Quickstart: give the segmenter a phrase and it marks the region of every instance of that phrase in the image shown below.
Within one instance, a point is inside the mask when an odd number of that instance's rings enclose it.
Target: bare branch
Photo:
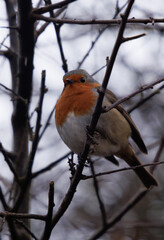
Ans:
[[[129,221],[131,222],[122,222],[121,225],[117,225],[117,228],[116,226],[115,230],[120,229],[124,229],[124,230],[128,228],[128,229],[141,228],[145,228],[143,229],[148,228],[150,229],[155,228],[164,228],[164,222],[155,220],[156,221],[151,221],[147,222],[143,221],[135,222]]]
[[[57,41],[59,48],[61,59],[63,64],[62,65],[63,70],[66,72],[68,71],[68,67],[66,58],[65,57],[63,47],[61,38],[60,33],[60,31],[62,24],[58,24],[58,25],[54,23],[53,22],[54,28],[56,33]],[[53,12],[53,10],[50,10],[50,17],[54,18],[56,17],[56,13]],[[59,14],[65,10],[66,9],[65,5],[63,8],[61,8],[59,13],[57,14]],[[51,0],[47,0],[47,3],[49,4],[51,4]],[[49,7],[50,6],[52,5],[49,5]]]
[[[4,224],[6,221],[5,217],[1,220],[0,227],[0,231],[1,233],[4,225]]]
[[[137,168],[140,168],[148,166],[155,166],[159,165],[164,164],[164,161],[159,161],[161,162],[156,162],[145,164],[140,165],[138,166],[130,167],[126,167],[110,171],[102,172],[95,174],[95,177],[97,177],[111,174],[120,172],[124,171],[133,170]],[[87,175],[89,176],[83,175],[82,175],[81,179],[84,180],[88,179],[93,178],[93,175]]]
[[[18,99],[22,101],[23,103],[27,105],[27,100],[20,96],[11,89],[7,87],[1,83],[0,82],[0,86],[6,90],[11,93],[15,96],[13,99],[14,100],[18,100]]]
[[[43,169],[36,171],[38,172],[34,172],[31,176],[31,178],[34,178],[45,172],[50,170],[63,160],[68,157],[71,153],[72,152],[69,152],[66,154],[65,155],[54,162],[53,162],[44,168],[41,168]]]
[[[123,216],[131,209],[141,200],[142,200],[144,196],[145,198],[145,195],[151,190],[149,189],[145,189],[147,190],[142,190],[137,193],[128,203],[114,218],[109,221],[108,222],[103,228],[99,230],[92,236],[87,240],[95,240],[102,236],[105,232],[113,226],[122,219]]]
[[[54,106],[52,109],[46,122],[44,127],[43,128],[39,137],[39,141],[40,141],[44,134],[50,123],[50,121],[52,117],[56,107],[56,102]]]
[[[40,28],[40,29],[35,32],[35,42],[36,42],[38,38],[45,30],[50,23],[51,22],[45,22]]]
[[[37,13],[37,14],[41,14],[46,13],[55,9],[60,8],[69,4],[70,3],[77,1],[78,0],[64,0],[66,1],[62,1],[54,4],[49,5],[45,7],[39,8],[38,10],[38,8],[33,10],[32,12],[32,16]]]
[[[28,234],[35,240],[39,240],[38,239],[34,234],[35,233],[31,233],[33,232],[27,227],[25,223],[20,220],[16,219],[16,223],[17,223],[23,227],[23,229],[25,229]]]
[[[33,143],[32,148],[30,155],[29,163],[28,168],[27,174],[26,178],[28,178],[30,177],[32,168],[35,155],[39,141],[39,132],[41,127],[41,123],[42,109],[44,95],[46,92],[47,91],[45,86],[45,82],[46,74],[45,70],[43,70],[42,73],[41,85],[40,94],[39,102],[37,110],[37,115],[38,113],[36,124],[35,130],[35,134]]]
[[[0,150],[4,157],[5,162],[7,163],[16,180],[19,185],[20,183],[20,181],[14,166],[12,162],[11,162],[3,148],[2,143],[0,143]]]
[[[108,29],[110,25],[106,25],[108,26],[103,27],[99,32],[94,41],[92,41],[91,45],[87,52],[82,59],[78,64],[78,67],[77,68],[79,69],[89,55],[90,53],[93,49],[95,45],[103,33]],[[116,3],[116,8],[115,8],[116,10],[114,15],[112,19],[115,19],[120,12],[126,5],[128,3],[126,3],[120,8],[118,4],[118,0]],[[103,67],[104,68],[106,65]]]
[[[164,148],[164,136],[163,134],[160,145],[155,157],[153,162],[154,164],[155,165],[151,165],[150,170],[151,173],[153,173],[155,169],[155,168],[157,165],[157,163],[160,163],[159,160],[160,157]]]
[[[104,20],[98,19],[86,20],[68,19],[66,18],[65,20],[64,18],[62,19],[47,17],[34,13],[32,13],[32,17],[37,20],[42,20],[48,22],[52,22],[62,24],[75,24],[84,25],[107,24],[112,24],[117,25],[121,24],[121,19],[116,19]],[[154,19],[154,23],[164,23],[164,18],[155,18],[152,20],[151,18],[139,19],[131,18],[127,20],[127,23],[140,24],[152,24],[153,26],[153,21]]]
[[[39,36],[40,36],[50,23],[51,22],[45,22],[40,28],[40,29],[35,32],[35,40],[36,42]],[[54,14],[54,18],[58,17],[66,8],[65,6],[55,12]]]
[[[152,83],[145,86],[137,90],[131,94],[123,98],[118,100],[109,107],[104,109],[103,111],[105,112],[109,111],[117,106],[122,103],[133,97],[139,93],[140,93],[148,89],[153,87],[153,86],[158,84],[164,81],[164,79],[159,79],[161,80],[156,80],[158,81],[152,82]]]
[[[48,210],[46,219],[46,223],[43,235],[41,239],[44,240],[49,240],[51,234],[52,228],[53,230],[52,225],[52,219],[54,204],[54,182],[52,182],[54,181],[50,182],[49,187],[49,197]]]
[[[1,188],[0,186],[0,199],[4,208],[6,211],[9,210],[9,207],[7,203]]]
[[[128,113],[130,113],[135,110],[135,109],[139,107],[151,98],[157,94],[159,94],[160,93],[163,88],[164,90],[164,85],[163,85],[157,89],[151,93],[151,94],[146,97],[142,99],[138,102],[132,107],[128,109]]]
[[[98,181],[97,181],[95,172],[93,163],[90,159],[91,173],[92,171],[93,182],[95,190],[99,205],[101,212],[103,226],[105,226],[107,222],[106,215],[105,207],[103,202],[101,198],[98,184]]]
[[[18,218],[23,219],[31,219],[45,221],[46,219],[46,215],[31,214],[21,213],[15,213],[6,211],[4,212],[0,212],[0,217],[11,218],[13,218],[20,219]]]
[[[124,37],[122,40],[122,42],[125,42],[133,40],[140,38],[144,36],[146,36],[146,34],[144,33],[142,34],[137,35],[130,37]]]
[[[10,50],[0,50],[0,56],[3,56],[9,59],[10,54],[9,51]]]

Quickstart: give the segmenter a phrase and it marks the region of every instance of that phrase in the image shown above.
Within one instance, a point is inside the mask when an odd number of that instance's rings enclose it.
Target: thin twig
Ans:
[[[36,42],[38,38],[44,31],[50,23],[51,22],[45,22],[40,28],[40,29],[35,32],[35,40]],[[63,7],[55,12],[54,15],[55,18],[59,16],[66,8],[66,6]]]
[[[68,157],[71,153],[72,152],[69,152],[66,154],[65,155],[54,162],[50,163],[49,165],[45,167],[40,170],[36,171],[37,172],[32,173],[31,178],[34,178],[45,172],[50,170],[63,160]]]
[[[68,72],[68,68],[67,61],[65,57],[62,43],[60,34],[60,30],[62,26],[62,24],[58,24],[58,25],[54,23],[53,24],[54,28],[56,33],[57,41],[60,53],[61,59],[63,64],[62,65],[63,70],[66,72]],[[52,11],[54,10],[50,10],[50,17],[55,18],[56,16],[54,12]],[[47,2],[49,6],[53,6],[51,4],[51,0],[46,0],[46,2]],[[60,8],[60,13],[66,9],[65,5],[61,10]]]
[[[135,222],[130,221],[130,222],[125,221],[123,222],[115,228],[115,232],[116,231],[119,229],[132,229],[141,228],[146,229],[144,228],[149,228],[149,230],[153,228],[164,228],[164,222],[162,221],[157,221],[155,218],[155,221],[151,221],[147,222],[143,221]]]
[[[39,137],[39,140],[37,141],[40,141],[44,134],[46,130],[50,124],[50,121],[52,117],[56,107],[56,102],[50,113],[44,127],[43,127]]]
[[[110,26],[110,24],[108,24],[108,25],[102,28],[99,32],[94,41],[92,41],[91,45],[88,50],[87,52],[82,59],[78,64],[77,70],[78,69],[79,69],[89,55],[90,53],[93,49],[95,45],[98,41],[99,39],[102,35]],[[122,10],[126,5],[128,3],[126,3],[120,8],[118,5],[118,0],[116,3],[116,8],[115,8],[116,10],[114,15],[112,19],[115,19],[117,16]],[[104,68],[106,65],[103,67]],[[102,68],[99,70],[100,71]]]
[[[163,85],[157,89],[151,93],[151,94],[146,97],[142,99],[133,106],[132,107],[128,109],[128,113],[130,113],[136,109],[137,108],[144,104],[144,103],[157,94],[161,93],[160,92],[160,90],[164,89],[164,85]]]
[[[14,166],[12,162],[11,162],[3,148],[2,143],[0,143],[0,150],[4,157],[5,162],[7,163],[16,180],[19,185],[20,183],[19,178]]]
[[[151,165],[150,170],[151,173],[153,173],[155,169],[158,164],[159,162],[160,164],[159,159],[164,148],[164,136],[163,134],[159,148],[157,151],[156,155],[153,162],[154,164],[155,165]]]
[[[20,100],[25,104],[27,105],[27,100],[20,96],[11,89],[7,87],[1,83],[0,84],[1,88],[2,87],[6,90],[14,95],[15,97],[13,100],[19,99]]]
[[[108,222],[103,228],[99,230],[92,236],[87,240],[95,240],[102,236],[106,231],[112,227],[118,222],[119,222],[126,213],[136,205],[139,201],[145,197],[145,195],[151,190],[149,189],[145,189],[147,190],[142,190],[137,193],[128,203],[114,218],[109,221]]]
[[[26,223],[24,223],[20,220],[16,219],[17,224],[21,225],[31,237],[35,240],[39,240],[34,234],[25,224]]]
[[[29,164],[27,174],[27,178],[31,175],[31,171],[32,169],[33,163],[37,148],[39,141],[39,133],[41,126],[42,107],[43,103],[43,99],[46,92],[45,82],[46,76],[46,71],[44,70],[43,69],[42,74],[41,87],[40,94],[39,105],[38,103],[37,114],[38,114],[36,123],[35,134],[33,142],[32,149],[30,155]]]
[[[32,214],[20,213],[14,213],[16,212],[12,213],[14,212],[4,211],[6,212],[0,212],[0,217],[12,218],[19,219],[19,218],[24,219],[32,219],[37,220],[46,221],[46,217],[47,215]]]
[[[122,40],[122,42],[125,42],[133,40],[140,38],[144,36],[146,36],[146,34],[144,33],[130,37],[124,37]]]
[[[3,218],[2,219],[0,225],[0,234],[2,232],[3,228],[4,225],[6,221],[5,217]]]
[[[51,22],[46,22],[38,29],[40,30],[35,31],[35,42],[36,42],[39,36],[43,33],[50,23]]]
[[[160,79],[160,80],[155,81],[150,84],[147,85],[139,89],[127,96],[118,100],[109,107],[106,108],[102,111],[107,112],[114,108],[120,104],[128,100],[133,97],[139,93],[140,93],[148,89],[153,87],[153,86],[158,84],[164,81],[164,79]]]
[[[55,9],[62,8],[62,7],[67,5],[73,2],[78,1],[76,0],[64,0],[66,1],[62,1],[54,4],[48,5],[48,6],[35,9],[32,11],[32,16],[37,13],[37,14],[41,14],[46,13]]]
[[[93,163],[90,159],[91,173],[92,171],[93,182],[95,190],[99,205],[101,212],[103,226],[105,226],[107,222],[106,217],[106,213],[104,204],[101,198],[98,184],[98,181],[97,181],[95,172]]]
[[[95,173],[95,177],[97,177],[111,174],[120,172],[124,171],[133,170],[137,168],[140,168],[148,166],[155,166],[159,165],[164,164],[164,161],[159,161],[161,162],[156,162],[145,164],[140,165],[138,166],[130,167],[126,167],[110,171],[101,172],[96,174]],[[89,179],[94,177],[91,175],[85,176],[87,175],[82,175],[82,178],[80,179],[84,180]]]
[[[6,211],[8,211],[10,209],[7,203],[1,188],[0,186],[0,199],[5,210]]]
[[[48,210],[47,214],[45,227],[43,235],[41,239],[44,240],[49,240],[51,234],[52,228],[52,218],[53,214],[54,202],[54,183],[52,180],[49,185],[49,197]]]

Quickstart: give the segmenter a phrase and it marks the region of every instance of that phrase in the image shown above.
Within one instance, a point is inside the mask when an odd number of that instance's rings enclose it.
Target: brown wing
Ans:
[[[116,108],[124,117],[128,122],[130,126],[132,131],[132,135],[131,136],[134,141],[135,141],[139,148],[143,153],[147,153],[147,151],[146,147],[138,130],[135,124],[130,116],[124,109],[122,106],[123,105],[118,105]],[[106,96],[112,104],[117,101],[117,97],[109,90],[107,88],[106,92]]]

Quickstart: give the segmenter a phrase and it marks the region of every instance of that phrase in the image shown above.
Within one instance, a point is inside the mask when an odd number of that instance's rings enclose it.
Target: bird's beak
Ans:
[[[74,82],[74,81],[68,78],[64,80],[69,84],[73,84]]]

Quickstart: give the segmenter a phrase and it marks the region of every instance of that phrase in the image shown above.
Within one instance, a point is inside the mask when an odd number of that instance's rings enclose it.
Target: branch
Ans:
[[[67,192],[58,210],[54,216],[52,222],[52,226],[54,227],[65,212],[70,204],[73,198],[76,191],[76,189],[81,179],[81,174],[82,174],[86,159],[89,151],[90,145],[90,139],[89,135],[93,135],[98,119],[101,113],[101,108],[104,95],[104,90],[99,95],[96,107],[92,117],[91,123],[89,127],[89,134],[87,134],[87,139],[83,153],[79,156],[79,160],[78,164],[77,169],[72,179],[71,183]],[[122,17],[122,19],[117,39],[111,56],[109,64],[107,68],[102,87],[103,90],[106,88],[109,78],[111,72],[113,67],[114,61],[116,57],[121,41],[125,27],[127,18],[130,12],[130,10],[133,4],[134,0],[131,0],[128,5],[126,9],[124,17]]]
[[[0,86],[6,90],[11,93],[15,96],[13,99],[13,100],[17,100],[18,99],[22,101],[26,106],[27,104],[27,100],[20,96],[11,89],[7,87],[1,83],[0,82]]]
[[[51,22],[46,22],[38,29],[40,30],[35,31],[35,44],[38,38],[44,31],[50,23]]]
[[[155,166],[159,165],[164,164],[164,161],[159,161],[161,162],[156,162],[145,164],[144,164],[138,166],[130,167],[126,167],[115,170],[110,171],[102,172],[95,174],[95,177],[97,177],[110,174],[116,173],[124,171],[133,170],[137,168],[140,168],[148,166]],[[89,176],[84,175],[83,174],[81,179],[84,180],[88,179],[93,178],[93,175],[87,175]]]
[[[45,22],[40,28],[40,29],[35,32],[35,42],[36,42],[38,38],[41,34],[47,27],[50,23],[51,22]],[[55,18],[59,16],[65,9],[66,7],[65,6],[63,7],[57,11],[55,12],[54,17]]]
[[[121,19],[114,19],[106,20],[96,19],[88,20],[70,19],[64,18],[62,19],[47,17],[37,14],[33,12],[32,15],[32,17],[36,20],[42,20],[48,22],[52,22],[60,24],[73,24],[86,25],[105,24],[116,25],[120,25],[122,21]],[[156,23],[164,23],[164,18],[153,18],[155,19],[149,18],[141,19],[129,18],[131,19],[127,19],[127,23],[140,24],[152,24],[153,26],[153,22]]]
[[[11,218],[13,218],[20,219],[18,218],[23,219],[32,219],[37,220],[46,221],[46,215],[31,214],[21,213],[15,213],[6,211],[4,212],[0,212],[0,217]]]
[[[17,173],[13,164],[8,157],[4,149],[3,148],[2,143],[0,143],[0,150],[4,157],[5,162],[7,163],[16,180],[18,184],[19,182],[20,184],[20,181]]]
[[[38,8],[33,10],[31,14],[32,14],[32,16],[36,14],[41,14],[46,13],[53,10],[58,8],[62,8],[64,6],[68,5],[68,4],[76,1],[78,0],[64,0],[66,1],[61,1],[61,2],[49,5],[45,7],[42,7],[38,9]]]
[[[109,111],[117,106],[122,103],[133,97],[139,93],[140,93],[148,89],[153,87],[155,85],[160,83],[164,81],[164,79],[159,79],[161,80],[158,80],[154,82],[152,82],[152,83],[145,86],[137,90],[131,94],[125,97],[118,100],[109,107],[104,109],[103,108],[103,112],[105,112]]]
[[[31,175],[31,178],[34,178],[45,172],[50,170],[63,160],[68,157],[71,153],[72,152],[69,152],[66,154],[65,155],[54,162],[51,163],[47,166],[43,168],[42,169],[35,172]]]
[[[78,64],[77,70],[78,69],[79,69],[84,62],[87,57],[88,57],[90,53],[93,49],[95,45],[98,41],[101,36],[106,30],[107,29],[108,29],[110,25],[106,25],[108,26],[103,27],[99,32],[94,41],[92,41],[91,45],[87,52],[82,59]],[[126,3],[120,8],[118,5],[118,0],[116,3],[116,8],[115,8],[116,10],[114,15],[112,19],[115,19],[120,12],[126,5],[128,3]]]
[[[132,222],[133,221],[121,223],[121,227],[120,225],[118,226],[117,227],[115,230],[122,229],[126,230],[124,229],[126,228],[130,229],[139,228],[145,228],[143,229],[148,228],[150,229],[155,228],[164,228],[164,222],[155,220],[153,223],[153,221],[145,222],[146,221]]]
[[[164,89],[164,85],[163,85],[157,89],[151,93],[151,94],[146,97],[142,99],[132,107],[128,109],[128,113],[131,113],[133,111],[137,108],[144,104],[144,103],[157,94],[161,93],[160,92],[160,90]]]
[[[34,240],[38,240],[38,238],[33,234],[35,233],[31,233],[33,232],[25,225],[25,223],[20,220],[16,219],[16,223],[17,223],[23,227],[26,231]]]
[[[43,235],[41,239],[44,240],[49,240],[51,234],[52,228],[52,219],[54,204],[54,182],[52,182],[54,181],[50,182],[49,187],[49,197],[48,210],[46,219],[46,223]]]
[[[0,56],[3,56],[9,59],[10,59],[10,51],[8,50],[0,50]]]
[[[160,145],[155,157],[153,162],[154,164],[155,165],[151,165],[150,170],[151,173],[153,173],[155,169],[156,166],[160,163],[159,160],[160,157],[164,147],[164,136],[163,134]]]
[[[6,211],[9,210],[9,207],[6,201],[3,193],[1,187],[0,188],[0,199],[4,208]]]
[[[59,48],[61,59],[63,64],[62,67],[65,72],[68,72],[68,68],[67,61],[65,57],[62,43],[60,33],[60,31],[62,24],[56,25],[58,24],[53,23],[54,27],[56,33],[57,41]],[[56,14],[54,14],[53,10],[50,10],[50,17],[55,18],[56,16]],[[60,8],[60,13],[64,11],[66,9],[65,5],[61,10]],[[51,4],[51,0],[47,0],[48,3]],[[51,6],[50,4],[49,6]]]
[[[34,140],[33,141],[32,150],[31,150],[29,162],[27,174],[26,178],[28,178],[31,174],[33,163],[37,148],[39,141],[39,133],[41,126],[42,107],[43,103],[43,99],[45,94],[47,90],[45,86],[46,71],[44,70],[43,69],[42,74],[41,84],[40,95],[38,107],[36,110],[38,115],[37,118],[35,132]]]
[[[105,226],[107,222],[106,219],[106,213],[104,204],[102,200],[101,199],[100,193],[99,190],[98,181],[97,181],[95,172],[93,163],[91,160],[90,163],[91,169],[93,180],[95,190],[99,205],[101,211],[103,226]]]
[[[87,240],[95,240],[102,236],[106,231],[112,227],[118,222],[122,219],[123,216],[139,202],[150,190],[151,189],[145,189],[147,190],[142,190],[135,195],[128,203],[114,218],[109,221],[108,222],[103,228],[99,230],[92,236]]]
[[[146,34],[144,33],[130,37],[124,37],[122,40],[122,42],[125,42],[133,40],[140,38],[144,36],[146,36]]]
[[[45,124],[45,125],[42,130],[39,137],[39,141],[40,141],[44,134],[46,130],[50,124],[50,121],[52,117],[56,107],[56,102],[55,104],[49,115],[49,116]]]

